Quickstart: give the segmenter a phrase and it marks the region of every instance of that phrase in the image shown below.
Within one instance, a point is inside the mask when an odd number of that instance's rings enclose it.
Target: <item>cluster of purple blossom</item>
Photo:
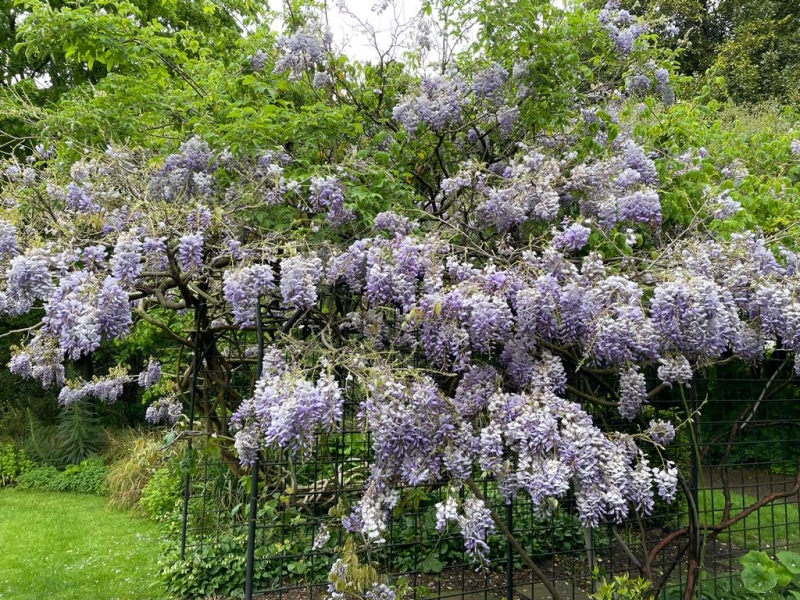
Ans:
[[[232,308],[234,324],[243,328],[253,326],[255,322],[256,313],[259,297],[269,293],[275,288],[273,271],[269,265],[253,265],[236,270],[229,270],[224,273],[223,280],[223,295],[225,299]]]
[[[274,65],[273,72],[277,74],[289,71],[291,79],[299,79],[307,72],[324,62],[326,46],[330,46],[332,40],[330,32],[326,32],[321,36],[311,26],[300,29],[290,36],[285,36],[278,39],[276,45],[281,55]]]
[[[341,278],[354,292],[363,293],[370,306],[393,305],[407,311],[414,305],[419,291],[433,291],[442,285],[442,267],[438,258],[447,250],[447,246],[434,237],[429,239],[416,237],[398,230],[390,240],[383,237],[365,238],[354,243],[345,251],[330,260],[326,272],[327,282],[334,283]],[[407,229],[412,224],[396,216],[390,217],[385,213],[375,220],[384,227]]]
[[[476,98],[484,100],[488,100],[497,101],[502,94],[502,88],[507,81],[509,76],[507,71],[497,62],[493,62],[491,65],[475,74],[472,79],[471,88]]]
[[[68,209],[79,212],[86,212],[95,213],[100,211],[100,206],[95,203],[92,191],[89,186],[77,184],[73,182],[67,185],[64,198]]]
[[[164,424],[171,426],[178,422],[182,414],[183,407],[177,398],[160,398],[146,409],[145,420],[153,425]]]
[[[327,209],[327,219],[330,224],[336,227],[341,226],[352,220],[354,216],[352,211],[344,206],[344,191],[340,182],[336,177],[330,176],[328,177],[312,177],[309,189],[309,204],[314,212],[320,212],[324,209]]]
[[[675,100],[675,94],[674,90],[670,84],[670,75],[668,70],[662,67],[652,68],[654,66],[649,64],[644,67],[648,70],[652,70],[652,77],[642,70],[638,70],[630,74],[626,79],[626,89],[629,94],[633,96],[644,96],[650,92],[651,88],[654,88],[661,98],[662,102],[668,106],[673,104]]]
[[[165,160],[164,164],[151,178],[150,185],[153,192],[156,196],[165,200],[174,202],[192,197],[205,197],[212,193],[214,184],[213,175],[218,166],[207,143],[198,137],[194,137],[180,145],[179,152],[168,156]]]
[[[110,262],[112,274],[118,280],[121,285],[127,289],[133,288],[143,268],[142,245],[141,241],[132,235],[121,235],[118,239],[113,255]]]
[[[275,447],[286,448],[293,452],[307,451],[312,447],[315,434],[319,431],[330,431],[341,421],[343,414],[343,393],[331,371],[323,362],[316,382],[312,382],[297,372],[296,367],[288,362],[277,349],[271,348],[264,355],[262,377],[257,381],[252,397],[245,400],[230,419],[235,432],[235,445],[242,464],[249,464],[254,460],[260,447]]]
[[[284,303],[297,309],[308,309],[314,306],[318,299],[317,286],[323,277],[323,267],[321,259],[314,255],[305,255],[298,254],[286,258],[281,261],[280,290]]]
[[[14,316],[29,312],[37,300],[47,300],[55,289],[51,267],[54,259],[47,252],[34,251],[28,254],[21,254],[13,257],[10,262],[5,274],[6,282],[6,288],[0,296],[0,311]]]
[[[96,378],[88,382],[81,381],[69,382],[69,385],[62,388],[59,394],[58,401],[63,406],[69,406],[76,402],[88,397],[93,397],[107,403],[112,403],[119,399],[123,392],[123,385],[131,379],[125,375],[113,375],[102,378]]]
[[[586,526],[595,526],[604,519],[621,520],[627,516],[631,505],[646,515],[652,507],[655,479],[643,456],[638,452],[632,438],[622,435],[610,438],[600,431],[580,406],[557,397],[549,388],[539,388],[528,394],[496,394],[489,405],[490,423],[481,430],[480,439],[479,463],[485,472],[494,475],[508,502],[522,489],[529,494],[538,510],[545,514],[553,505],[549,500],[563,497],[573,481],[579,516]]]
[[[556,219],[561,208],[561,199],[556,185],[562,175],[559,162],[536,150],[527,150],[518,161],[512,161],[505,169],[498,185],[482,184],[476,187],[481,193],[482,199],[476,213],[478,220],[475,225],[482,228],[489,224],[502,232],[532,219],[551,223]]]
[[[489,509],[482,500],[472,496],[468,497],[460,505],[452,495],[443,502],[437,503],[436,508],[437,530],[443,532],[449,522],[458,523],[465,541],[465,549],[473,560],[485,564],[488,560],[489,547],[487,542],[489,535],[495,531],[495,524]]]
[[[6,260],[18,254],[18,249],[16,236],[17,232],[17,228],[11,223],[3,219],[0,219],[0,260]]]
[[[461,122],[462,108],[466,101],[466,94],[467,90],[465,82],[458,75],[432,75],[424,77],[417,93],[405,98],[393,108],[393,118],[401,124],[409,134],[414,134],[420,125],[424,125],[437,132],[441,132],[450,127],[456,126]]]
[[[65,369],[63,363],[63,353],[58,346],[56,340],[49,336],[40,335],[34,337],[25,348],[17,351],[13,354],[9,363],[9,371],[25,379],[33,379],[39,381],[44,388],[48,388],[52,385],[63,386],[65,382]]]
[[[95,274],[84,271],[76,271],[66,275],[60,280],[59,285],[46,304],[42,332],[57,339],[60,348],[67,358],[74,360],[94,352],[102,342],[119,338],[127,333],[132,323],[131,313],[127,294],[115,278],[109,276],[100,281]]]
[[[159,382],[162,376],[162,372],[160,363],[154,359],[150,358],[144,370],[139,373],[137,381],[139,386],[145,389],[149,389]]]
[[[647,32],[647,26],[635,16],[628,11],[620,8],[619,0],[608,0],[605,6],[598,14],[598,19],[610,36],[618,52],[625,55],[633,51],[635,42],[640,36]]]

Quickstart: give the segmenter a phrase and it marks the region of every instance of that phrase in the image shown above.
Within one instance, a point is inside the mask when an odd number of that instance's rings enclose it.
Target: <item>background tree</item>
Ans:
[[[672,0],[660,1],[638,0],[622,0],[621,5],[630,10],[646,12],[652,19],[662,19],[661,31],[666,24],[677,26],[680,36],[662,40],[673,48],[680,48],[680,70],[687,75],[725,76],[727,92],[734,101],[751,103],[773,98],[786,100],[791,98],[797,86],[800,57],[798,53],[798,26],[800,22],[800,4],[793,0],[784,2],[769,0],[765,2],[730,0],[711,2],[704,0]],[[598,9],[603,6],[603,2],[591,2]]]

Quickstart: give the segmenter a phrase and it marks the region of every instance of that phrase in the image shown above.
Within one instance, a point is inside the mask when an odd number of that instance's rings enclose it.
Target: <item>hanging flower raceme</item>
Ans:
[[[315,381],[307,379],[287,362],[277,349],[272,348],[266,352],[263,362],[263,373],[257,383],[252,397],[246,399],[230,419],[235,433],[235,444],[242,463],[247,464],[254,460],[259,447],[269,447],[286,448],[293,452],[306,452],[313,446],[314,436],[320,431],[330,431],[341,421],[343,413],[343,393],[332,373],[325,363],[321,363],[322,370]]]
[[[59,346],[67,358],[75,360],[96,350],[102,342],[119,338],[127,333],[132,323],[132,319],[128,301],[128,296],[114,277],[106,277],[101,282],[95,274],[84,271],[76,271],[67,275],[60,280],[59,286],[45,307],[45,316],[43,320],[43,333],[52,336],[58,340]]]
[[[234,324],[242,328],[254,325],[258,301],[259,297],[269,293],[275,288],[273,271],[269,265],[253,265],[236,270],[229,270],[224,273],[223,294],[225,299],[232,308]]]

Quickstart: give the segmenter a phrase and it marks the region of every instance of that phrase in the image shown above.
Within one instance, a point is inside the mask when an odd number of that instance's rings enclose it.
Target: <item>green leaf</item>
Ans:
[[[738,559],[740,563],[743,567],[759,566],[765,568],[775,568],[775,563],[764,551],[752,551]]]
[[[443,569],[444,565],[436,556],[430,555],[423,561],[422,567],[423,573],[440,573]]]
[[[790,572],[794,575],[800,574],[800,553],[788,551],[781,551],[776,554],[776,556],[782,565]]]
[[[765,593],[773,589],[778,584],[778,576],[774,571],[760,564],[754,564],[747,567],[741,574],[742,581],[745,587],[750,591],[756,593]]]
[[[778,587],[786,587],[791,583],[793,579],[793,575],[786,567],[782,566],[778,566],[775,572],[778,579]]]

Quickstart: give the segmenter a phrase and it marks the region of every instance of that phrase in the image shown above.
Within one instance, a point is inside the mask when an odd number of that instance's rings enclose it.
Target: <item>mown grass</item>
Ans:
[[[742,549],[765,549],[779,547],[800,548],[800,516],[797,503],[775,503],[761,508],[732,526],[728,531],[721,534],[718,539]],[[724,502],[724,494],[718,490],[701,490],[698,499],[700,521],[705,524],[719,523],[722,517]],[[756,498],[740,494],[731,494],[732,505],[731,516],[734,516],[744,508],[756,502]]]
[[[127,513],[107,507],[104,499],[92,496],[57,493],[24,492],[11,489],[0,489],[0,598],[12,600],[107,600],[126,599],[157,600],[165,597],[156,579],[156,566],[158,551],[158,536],[155,524]]]

